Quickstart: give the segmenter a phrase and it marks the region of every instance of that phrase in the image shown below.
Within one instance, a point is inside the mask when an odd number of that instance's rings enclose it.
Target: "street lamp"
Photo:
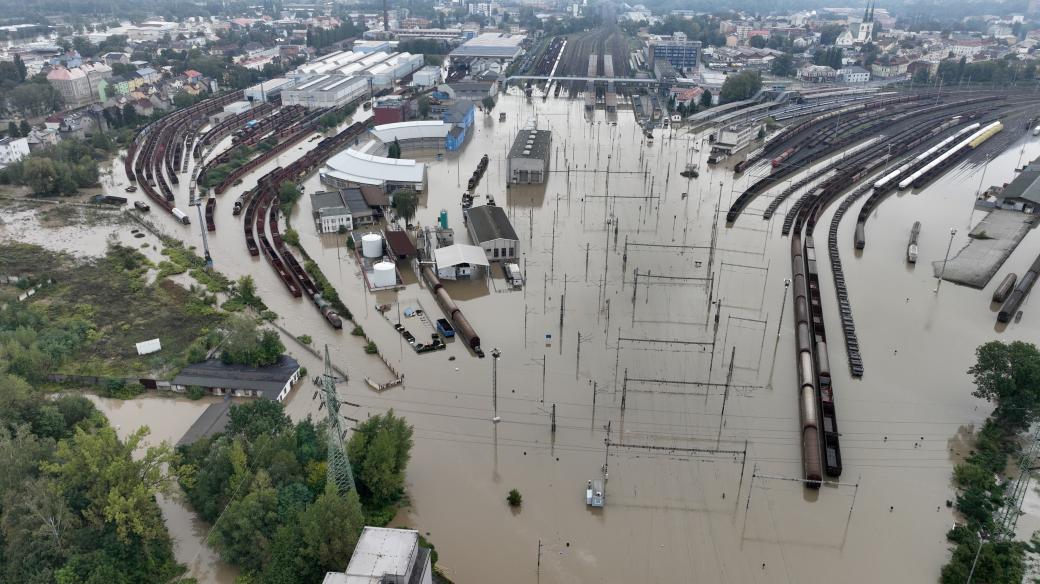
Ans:
[[[781,332],[781,328],[786,304],[786,300],[791,283],[790,279],[784,278],[784,291],[778,321],[778,325],[776,339],[774,345],[774,350],[769,380],[769,387],[772,388],[772,381],[777,353],[779,340]]]
[[[957,228],[950,228],[950,238],[948,246],[942,267],[938,279],[937,285],[933,292],[937,294],[943,278],[948,260],[950,252],[952,248],[953,239],[957,232]]]
[[[491,352],[493,368],[493,414],[492,421],[497,424],[500,420],[500,418],[497,414],[497,363],[501,355],[501,353],[498,348],[493,348]]]

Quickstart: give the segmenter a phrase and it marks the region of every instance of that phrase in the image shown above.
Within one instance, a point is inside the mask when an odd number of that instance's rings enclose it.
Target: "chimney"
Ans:
[[[383,22],[384,32],[387,32],[389,30],[388,21],[388,17],[387,0],[383,0]]]

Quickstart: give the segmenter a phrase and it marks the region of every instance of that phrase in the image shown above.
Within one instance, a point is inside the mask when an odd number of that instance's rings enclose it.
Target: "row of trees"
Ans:
[[[1024,81],[1032,82],[1036,79],[1037,65],[1033,62],[1020,62],[1009,59],[990,60],[967,63],[966,58],[962,57],[958,60],[948,59],[940,62],[936,75],[946,84],[971,83],[1006,85]]]
[[[244,315],[233,315],[226,322],[227,335],[222,346],[221,359],[224,363],[248,365],[254,367],[260,367],[275,364],[286,349],[275,330],[267,329],[258,330],[255,320]]]
[[[309,419],[293,424],[276,401],[258,400],[249,404],[233,406],[225,433],[201,440],[180,450],[186,464],[181,480],[191,504],[203,519],[214,525],[209,542],[224,560],[242,567],[247,581],[262,584],[310,583],[319,581],[328,570],[342,570],[365,524],[385,524],[395,511],[403,495],[404,470],[410,456],[413,429],[391,412],[370,418],[357,428],[347,447],[354,473],[357,489],[343,494],[327,481],[327,438],[325,424],[316,424]]]
[[[357,25],[347,17],[339,26],[333,29],[329,29],[312,27],[308,28],[306,43],[308,46],[320,49],[350,38],[359,37],[365,30],[364,25]]]
[[[976,348],[976,362],[969,370],[975,385],[974,396],[993,403],[995,408],[977,436],[971,455],[954,469],[954,483],[958,489],[955,505],[965,522],[953,528],[947,535],[954,548],[950,560],[942,569],[941,581],[945,584],[957,584],[967,581],[971,572],[975,581],[996,584],[1019,584],[1026,573],[1026,554],[1031,546],[999,532],[994,517],[1003,504],[1007,482],[1003,479],[1009,459],[1021,453],[1020,435],[1040,419],[1040,352],[1034,344],[1018,341],[1008,343],[993,341]]]

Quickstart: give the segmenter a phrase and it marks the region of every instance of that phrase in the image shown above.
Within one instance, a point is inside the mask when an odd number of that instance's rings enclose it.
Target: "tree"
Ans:
[[[914,72],[912,78],[912,82],[920,84],[927,84],[930,79],[930,73],[929,69],[925,68],[921,68]]]
[[[413,189],[401,189],[394,192],[392,198],[392,206],[398,216],[405,220],[406,223],[414,217],[418,203],[418,195]]]
[[[280,185],[279,192],[279,199],[283,212],[290,210],[295,203],[302,195],[302,193],[296,184],[289,181],[285,181]]]
[[[701,107],[708,108],[712,107],[713,96],[710,90],[705,89],[701,95],[700,99],[700,103]]]
[[[249,318],[242,315],[235,315],[227,320],[227,335],[221,357],[222,361],[229,364],[240,364],[258,367],[275,364],[285,349],[276,332],[270,329],[258,330],[255,322]]]
[[[217,549],[223,560],[259,571],[263,569],[269,559],[272,546],[272,540],[278,527],[278,501],[276,489],[272,487],[266,471],[260,470],[256,474],[249,492],[245,496],[230,503],[218,522],[214,525],[208,542]]]
[[[783,53],[775,58],[771,64],[770,70],[773,75],[780,77],[785,77],[792,76],[796,71],[793,60],[793,57],[787,53]]]
[[[236,287],[238,295],[248,304],[252,303],[257,299],[255,282],[251,275],[242,275],[237,281],[237,287]]]
[[[19,126],[19,132],[21,136],[26,137],[31,133],[32,129],[29,123],[26,119],[21,119]]]
[[[494,97],[489,95],[483,97],[481,101],[483,107],[485,111],[489,112],[494,109],[496,103]]]
[[[283,406],[277,401],[265,399],[261,399],[240,405],[233,405],[229,411],[229,420],[227,425],[226,432],[229,436],[242,436],[250,442],[255,441],[260,435],[275,435],[291,427],[292,423],[288,416],[284,413]]]
[[[352,490],[343,495],[337,493],[334,486],[328,485],[324,493],[300,515],[299,521],[302,537],[300,552],[301,559],[320,574],[333,570],[341,569],[345,560],[352,554],[365,523],[359,498],[357,492]]]
[[[22,163],[22,173],[24,182],[37,194],[51,195],[59,193],[59,171],[54,162],[48,158],[36,157],[30,157]]]
[[[157,493],[168,493],[172,483],[171,470],[179,460],[168,444],[142,449],[144,439],[151,431],[144,425],[121,442],[112,427],[104,427],[91,434],[79,428],[71,439],[58,442],[54,463],[44,463],[43,468],[54,477],[71,499],[84,501],[86,505],[82,513],[86,520],[97,527],[107,524],[113,524],[121,541],[128,542],[132,536],[147,540],[156,540],[166,537],[167,532],[154,498]]]
[[[767,41],[763,36],[759,35],[755,35],[750,38],[748,42],[751,47],[759,49],[766,47]]]
[[[973,378],[976,388],[972,395],[996,404],[992,417],[1010,433],[1024,430],[1035,420],[1040,409],[1040,352],[1034,344],[1021,341],[1006,343],[999,341],[991,341],[976,348],[976,363],[967,371]]]
[[[18,125],[13,121],[9,121],[7,131],[7,135],[10,137],[19,137],[21,136]]]
[[[833,45],[839,35],[844,31],[843,25],[833,24],[831,25],[826,25],[820,28],[820,44],[826,46]]]
[[[720,103],[726,103],[748,99],[755,95],[761,88],[762,83],[760,75],[757,71],[748,70],[735,74],[729,75],[723,84],[720,94]]]
[[[507,496],[507,501],[510,507],[517,508],[521,506],[522,500],[522,494],[515,488],[510,490]]]
[[[403,418],[395,417],[392,409],[385,414],[372,417],[361,424],[348,442],[348,457],[356,471],[355,476],[359,493],[367,502],[379,506],[391,504],[399,499],[403,491],[405,468],[410,457],[413,429]]]
[[[418,113],[421,119],[425,119],[429,115],[430,109],[430,101],[428,96],[424,95],[419,97],[417,103]]]
[[[388,158],[397,159],[401,159],[401,147],[399,142],[397,138],[395,138],[388,148]]]

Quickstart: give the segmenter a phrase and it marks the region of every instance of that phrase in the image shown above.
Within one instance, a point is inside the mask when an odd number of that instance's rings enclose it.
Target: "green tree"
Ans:
[[[489,112],[494,109],[495,105],[496,105],[494,97],[489,95],[482,98],[481,103],[485,111]]]
[[[55,163],[48,158],[36,157],[30,157],[23,162],[21,167],[24,182],[37,194],[51,195],[59,193],[60,188],[59,172]]]
[[[247,441],[252,442],[262,435],[274,435],[282,432],[292,427],[292,422],[284,412],[282,404],[273,400],[261,399],[238,405],[233,405],[229,411],[229,419],[226,432],[229,436],[243,436]]]
[[[277,490],[270,484],[270,479],[265,471],[259,470],[249,491],[245,496],[231,502],[212,530],[209,541],[225,561],[248,567],[253,570],[262,571],[270,556],[272,540],[278,527],[278,503]]]
[[[58,442],[54,463],[45,463],[44,467],[72,499],[82,499],[86,504],[82,514],[87,521],[97,527],[112,523],[121,541],[128,542],[132,536],[151,541],[166,537],[167,531],[153,497],[158,493],[168,493],[172,483],[171,468],[175,467],[179,460],[168,444],[143,448],[144,439],[149,433],[148,426],[143,426],[121,442],[112,427],[104,427],[91,434],[79,428],[71,439]]]
[[[401,189],[394,192],[392,196],[392,207],[399,217],[405,220],[406,223],[414,217],[418,204],[418,195],[413,189]]]
[[[344,495],[338,494],[333,486],[329,485],[321,496],[300,515],[299,523],[301,528],[302,542],[300,553],[301,559],[320,575],[332,570],[341,570],[345,559],[351,556],[365,523],[360,502],[356,491],[350,491]]]
[[[700,100],[700,106],[704,108],[709,108],[712,106],[713,96],[710,90],[705,89],[701,95]]]
[[[375,506],[384,506],[396,502],[403,493],[404,477],[405,468],[410,457],[413,430],[403,418],[395,417],[392,409],[385,414],[372,417],[361,424],[348,442],[348,456],[356,472],[355,476],[359,493],[364,500]]]
[[[1004,342],[1000,341],[991,341],[976,348],[976,363],[968,371],[977,387],[972,395],[995,404],[993,418],[1010,433],[1021,431],[1035,421],[1040,407],[1040,352],[1034,344],[1021,341]]]
[[[759,35],[755,35],[750,38],[748,42],[750,46],[754,48],[761,49],[766,47],[767,41],[763,36]]]
[[[401,159],[401,147],[399,142],[397,138],[395,138],[388,148],[388,158],[397,159]]]
[[[770,68],[770,72],[774,75],[780,77],[785,77],[792,76],[796,71],[793,60],[793,57],[788,53],[783,53],[775,58],[772,62]]]
[[[739,73],[729,75],[723,84],[720,94],[720,103],[728,103],[748,99],[755,95],[761,88],[762,84],[761,77],[757,71],[750,70],[746,70]]]
[[[21,136],[18,125],[13,121],[8,121],[7,135],[10,137],[19,137]]]
[[[430,101],[428,96],[424,95],[418,98],[417,103],[418,114],[421,119],[426,119],[430,112]]]
[[[22,119],[19,124],[19,132],[22,137],[27,136],[31,133],[32,127],[26,119]]]
[[[276,332],[270,329],[258,330],[255,321],[243,315],[235,315],[227,320],[226,325],[228,334],[226,338],[221,356],[222,361],[231,364],[241,364],[259,367],[274,364],[284,352],[285,348]]]

